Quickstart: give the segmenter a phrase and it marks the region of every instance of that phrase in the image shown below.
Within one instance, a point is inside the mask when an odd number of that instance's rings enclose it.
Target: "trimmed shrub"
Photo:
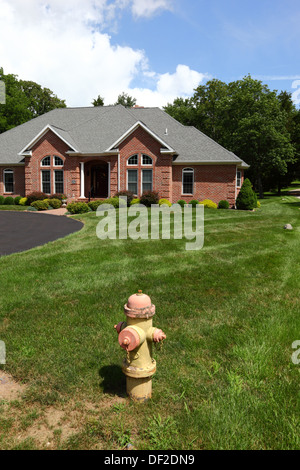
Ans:
[[[192,205],[194,207],[199,204],[199,201],[197,200],[191,200],[189,203],[189,205]]]
[[[96,211],[99,206],[100,205],[106,202],[107,201],[99,200],[95,200],[97,201],[92,201],[88,202],[88,204],[89,208],[93,211]]]
[[[218,209],[229,209],[230,205],[228,201],[226,200],[221,200],[218,205]]]
[[[124,190],[125,191],[120,191],[115,195],[118,197],[122,196],[127,197],[127,206],[129,207],[131,203],[134,198],[134,193],[132,191],[128,191]]]
[[[89,205],[83,202],[74,202],[68,204],[67,207],[68,212],[72,214],[80,214],[84,213],[89,212]]]
[[[218,205],[212,201],[208,199],[206,199],[204,200],[199,203],[204,205],[204,207],[208,208],[217,209],[218,207]]]
[[[54,199],[48,199],[47,202],[48,200],[48,205],[49,205],[54,209],[59,209],[62,205],[62,204],[61,200],[53,198]]]
[[[4,199],[6,199],[2,196],[0,196],[0,205],[4,205]]]
[[[27,205],[31,205],[32,202],[39,200],[43,200],[47,199],[47,195],[45,193],[41,192],[33,192],[27,196]]]
[[[38,210],[38,211],[47,210],[48,208],[48,202],[45,200],[36,200],[31,203],[31,207],[32,207]]]
[[[24,206],[27,205],[27,197],[24,197],[20,199],[19,204],[20,205]]]
[[[139,204],[140,203],[140,199],[138,198],[136,198],[132,200],[130,204],[130,205]]]
[[[180,201],[177,201],[177,205],[178,204],[182,207],[183,207],[187,204],[186,201],[182,200],[178,200]]]
[[[19,205],[20,199],[21,201],[21,196],[18,196],[14,198],[14,203],[15,205]]]
[[[14,198],[9,196],[10,197],[6,197],[4,200],[4,205],[14,205]]]
[[[162,199],[159,200],[159,206],[163,205],[164,204],[168,205],[170,208],[172,205],[172,203],[167,199],[162,198]]]
[[[158,204],[159,200],[159,196],[157,192],[155,191],[147,191],[143,193],[140,199],[140,203],[146,206],[147,207],[151,207],[152,204]]]
[[[236,205],[237,209],[242,210],[252,210],[257,207],[257,197],[255,193],[252,188],[252,184],[248,178],[246,178],[243,183],[236,201]]]

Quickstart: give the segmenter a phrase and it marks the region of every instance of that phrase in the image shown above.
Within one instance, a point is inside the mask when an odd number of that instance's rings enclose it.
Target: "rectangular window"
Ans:
[[[128,170],[127,173],[127,185],[128,191],[132,191],[136,196],[138,193],[138,171],[136,170]]]
[[[61,170],[56,170],[54,171],[55,177],[55,182],[54,180],[55,186],[55,193],[62,194],[63,194],[64,190],[64,182],[63,171]]]
[[[5,170],[4,173],[4,192],[7,193],[13,193],[14,191],[14,177],[13,170]]]
[[[187,170],[183,170],[183,181],[182,194],[187,194],[191,195],[193,194],[194,174],[193,170],[191,169],[185,169]]]
[[[146,191],[152,191],[152,185],[153,187],[152,180],[152,170],[142,170],[142,193],[144,193]]]
[[[242,172],[241,171],[237,171],[237,178],[236,176],[237,180],[237,187],[241,187],[242,176]]]
[[[49,194],[51,193],[51,182],[50,177],[51,173],[50,170],[42,170],[42,192]]]

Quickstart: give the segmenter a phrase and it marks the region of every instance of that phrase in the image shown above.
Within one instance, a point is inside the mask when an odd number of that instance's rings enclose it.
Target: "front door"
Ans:
[[[109,165],[105,164],[104,165],[100,165],[94,166],[91,168],[91,197],[94,198],[107,198],[108,196],[108,166]]]

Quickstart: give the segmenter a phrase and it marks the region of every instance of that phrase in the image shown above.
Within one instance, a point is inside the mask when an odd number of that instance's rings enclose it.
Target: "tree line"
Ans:
[[[247,175],[262,198],[265,190],[281,189],[300,176],[300,110],[294,105],[291,94],[285,91],[271,91],[266,84],[252,78],[249,74],[241,80],[235,81],[227,84],[217,79],[210,80],[205,85],[201,85],[196,88],[192,97],[188,99],[176,98],[172,104],[168,104],[164,109],[169,114],[183,124],[195,127],[235,154],[250,165]]]

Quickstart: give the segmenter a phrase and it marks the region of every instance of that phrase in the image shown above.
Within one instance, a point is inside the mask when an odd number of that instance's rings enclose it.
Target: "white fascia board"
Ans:
[[[122,142],[133,132],[140,126],[141,127],[156,140],[163,146],[166,147],[166,151],[170,152],[174,152],[174,149],[173,149],[165,142],[158,136],[140,121],[138,121],[129,129],[115,142],[105,151],[107,152],[111,152],[113,148],[114,149]]]
[[[28,147],[29,149],[37,142],[50,130],[56,135],[65,143],[76,152],[78,151],[59,134],[51,125],[46,125],[42,130],[42,131],[33,138],[33,139],[17,154],[21,156],[28,155]]]

